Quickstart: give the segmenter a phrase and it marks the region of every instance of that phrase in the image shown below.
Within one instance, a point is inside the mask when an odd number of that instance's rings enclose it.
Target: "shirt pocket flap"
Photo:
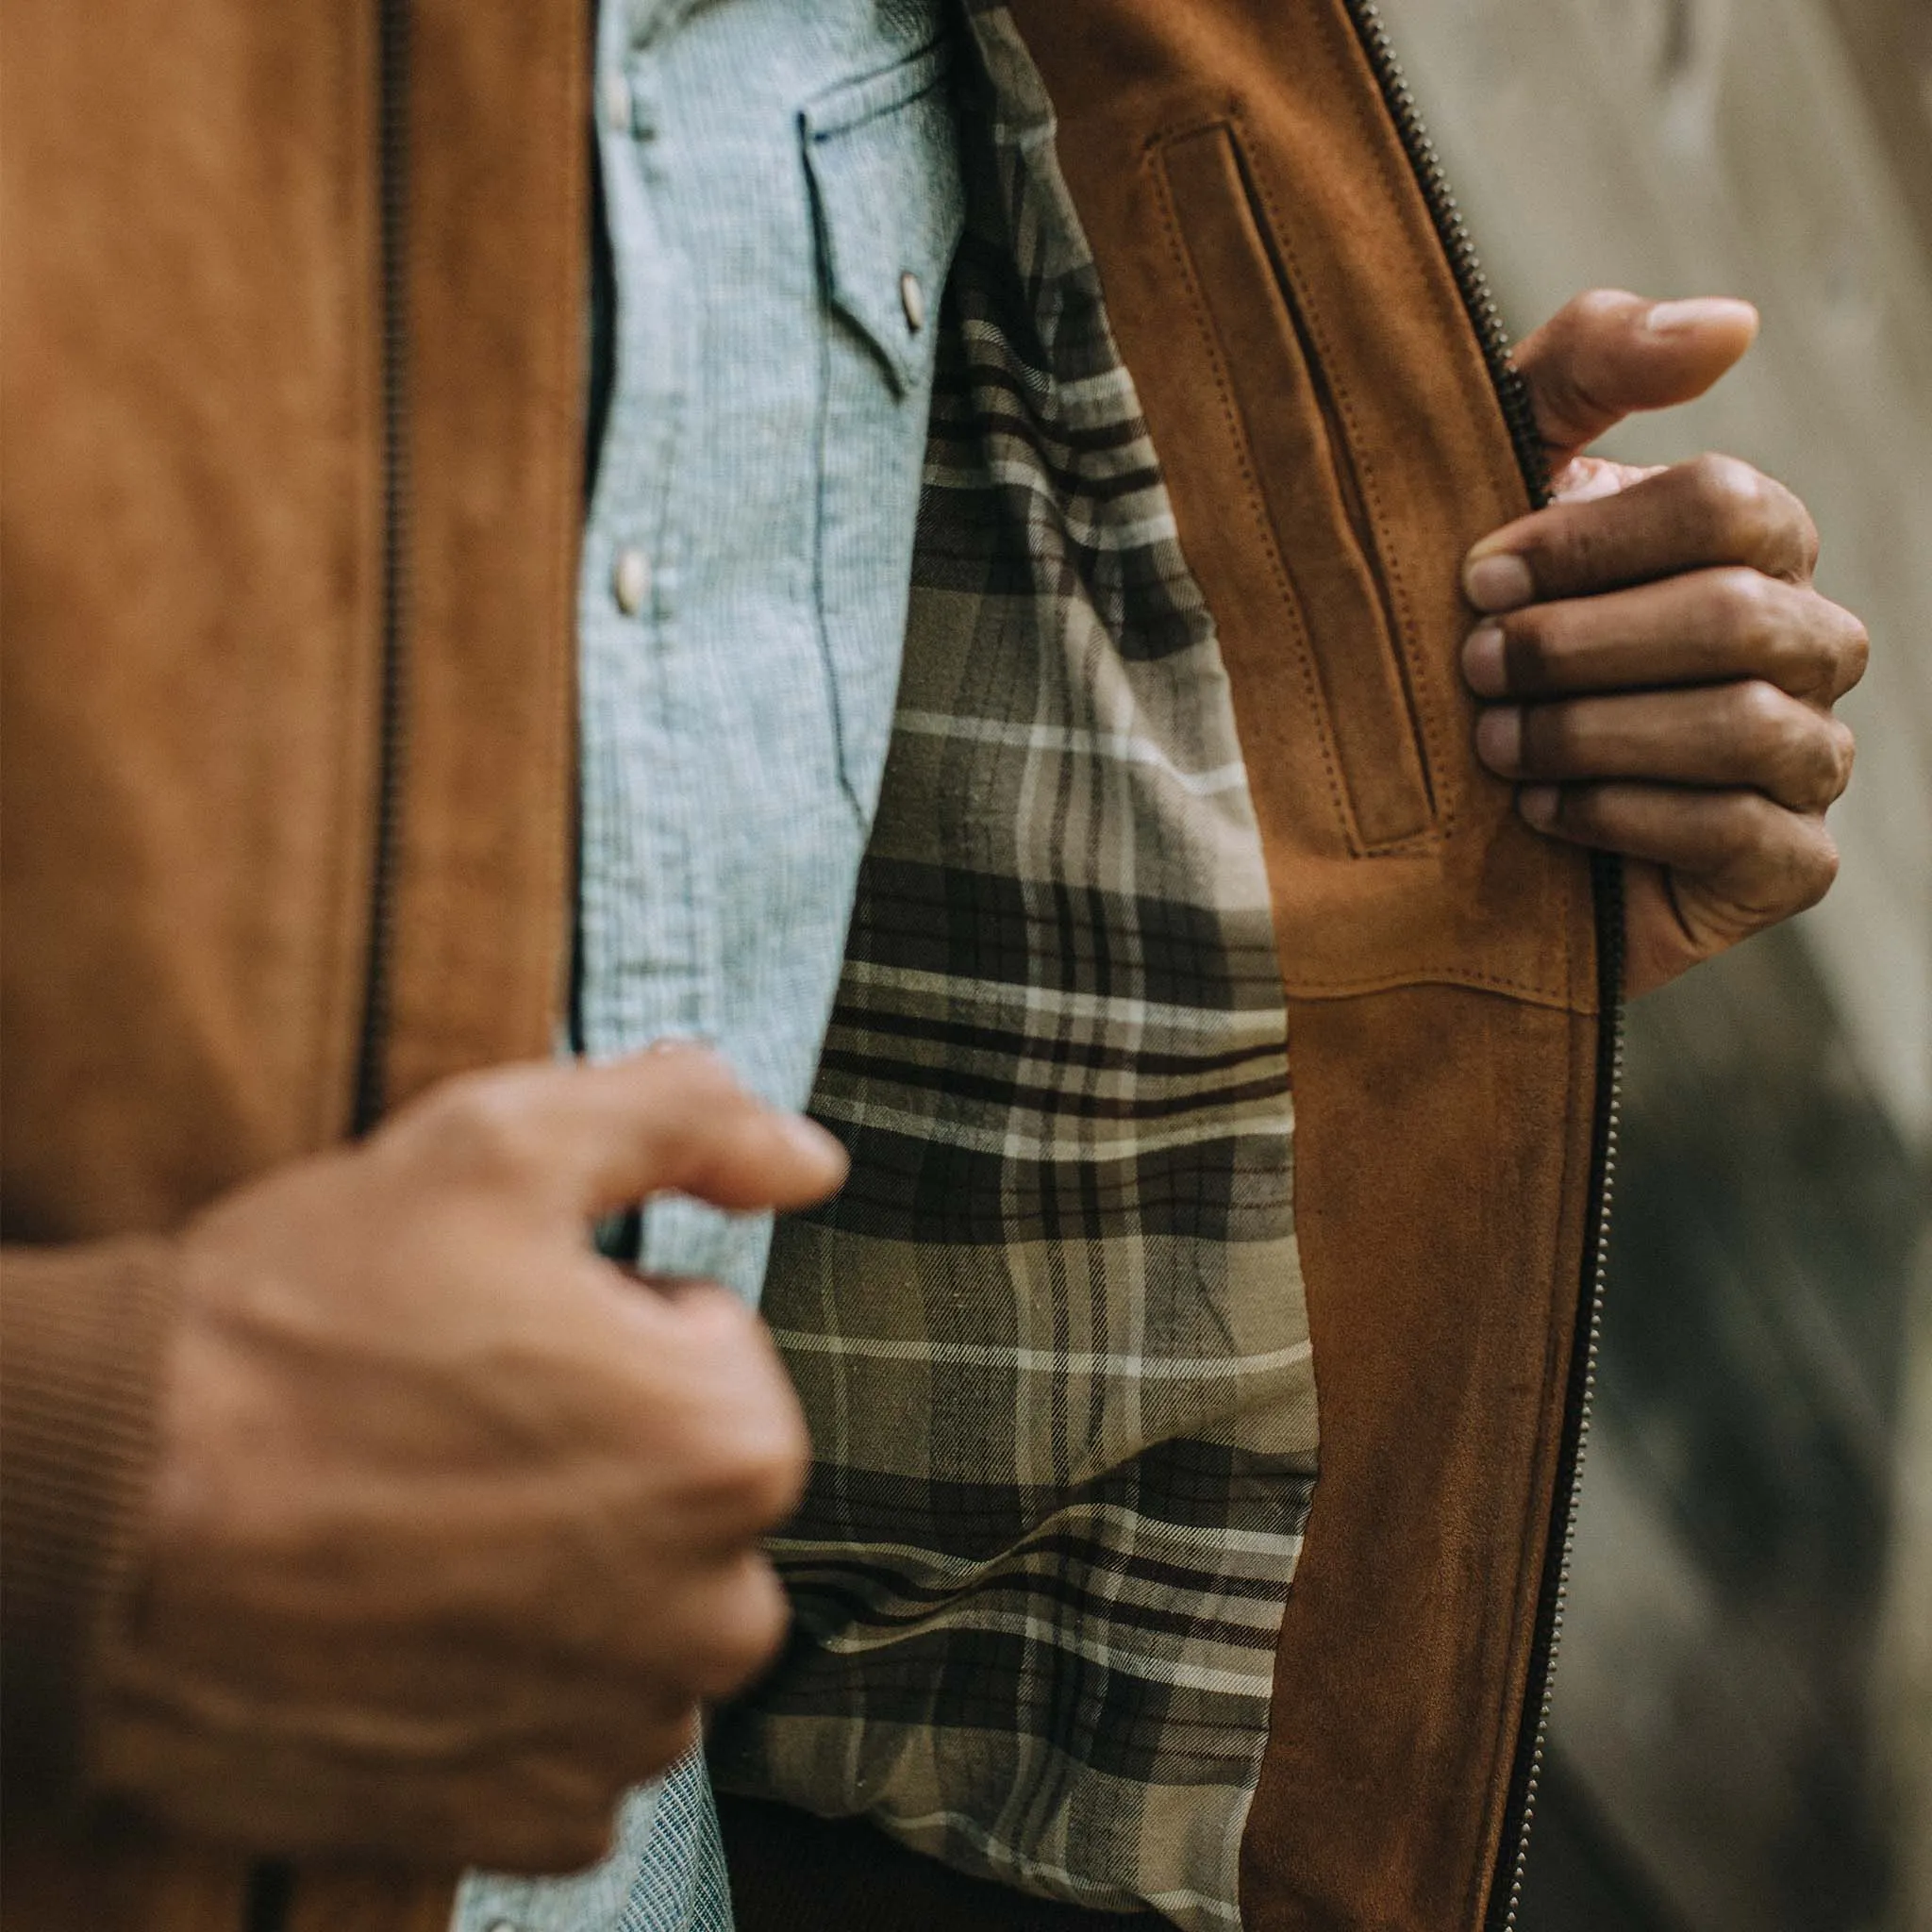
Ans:
[[[883,74],[841,86],[808,105],[801,119],[829,301],[874,345],[900,393],[917,382],[929,360],[941,290],[963,225],[964,200],[947,79],[948,50],[941,44]],[[908,181],[924,184],[922,192],[908,192]]]

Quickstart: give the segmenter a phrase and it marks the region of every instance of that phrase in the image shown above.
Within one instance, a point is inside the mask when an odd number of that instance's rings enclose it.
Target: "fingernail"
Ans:
[[[1462,665],[1465,678],[1473,691],[1481,696],[1497,697],[1507,693],[1507,676],[1504,634],[1501,625],[1487,624],[1480,626],[1466,640],[1462,654]]]
[[[1522,743],[1522,714],[1520,707],[1505,706],[1489,708],[1479,716],[1475,730],[1475,742],[1478,756],[1486,765],[1502,775],[1511,775],[1519,766]]]
[[[1561,475],[1551,480],[1551,501],[1571,504],[1591,502],[1619,493],[1630,481],[1628,471],[1617,463],[1600,458],[1585,458],[1574,460]]]
[[[1463,575],[1465,592],[1470,602],[1481,611],[1503,611],[1529,603],[1534,595],[1534,582],[1528,564],[1519,556],[1507,552],[1474,557],[1466,564]]]
[[[1535,828],[1547,831],[1555,825],[1558,814],[1559,787],[1540,785],[1520,788],[1517,799],[1519,813]]]
[[[1647,313],[1644,326],[1654,335],[1674,336],[1712,325],[1741,323],[1755,330],[1757,320],[1757,312],[1750,304],[1731,298],[1708,297],[1656,303]]]

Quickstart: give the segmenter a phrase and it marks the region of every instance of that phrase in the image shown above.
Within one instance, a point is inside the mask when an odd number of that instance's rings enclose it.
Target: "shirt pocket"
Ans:
[[[816,575],[818,616],[835,694],[841,775],[854,808],[868,824],[877,801],[898,679],[943,286],[964,223],[964,197],[945,46],[935,46],[883,73],[841,86],[810,102],[800,117],[804,157],[812,197],[824,316]]]

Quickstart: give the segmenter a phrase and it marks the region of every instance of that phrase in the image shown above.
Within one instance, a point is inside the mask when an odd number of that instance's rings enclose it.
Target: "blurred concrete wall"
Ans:
[[[1560,1789],[1576,1792],[1609,1847],[1560,1850],[1565,1873],[1624,1860],[1616,1907],[1578,1905],[1583,1880],[1553,1877],[1534,1896],[1544,1925],[1932,1929],[1932,1256],[1926,1231],[1932,1136],[1932,0],[1381,0],[1510,323],[1521,334],[1579,288],[1611,284],[1662,296],[1737,292],[1760,306],[1765,328],[1749,362],[1701,405],[1622,431],[1613,447],[1649,461],[1721,447],[1747,457],[1803,494],[1824,534],[1821,586],[1866,618],[1875,643],[1870,676],[1845,708],[1861,740],[1856,781],[1832,821],[1845,861],[1836,892],[1789,938],[1758,942],[1634,1013],[1629,1175],[1615,1241],[1602,1423],[1591,1455],[1557,1714]]]
[[[1932,1932],[1932,1240],[1922,1240],[1915,1259],[1917,1280],[1911,1329],[1907,1338],[1891,1569],[1880,1631],[1874,1687],[1879,1746],[1893,1771],[1886,1800],[1897,1849],[1892,1918],[1898,1932]]]
[[[1876,646],[1870,676],[1846,708],[1862,740],[1857,782],[1833,820],[1846,859],[1840,886],[1806,926],[1875,1083],[1915,1137],[1932,1131],[1932,263],[1907,182],[1932,196],[1932,65],[1923,71],[1919,152],[1882,140],[1867,88],[1825,0],[1385,0],[1384,8],[1512,324],[1522,332],[1579,288],[1605,283],[1656,294],[1740,293],[1759,304],[1765,330],[1749,361],[1704,403],[1625,430],[1617,446],[1656,461],[1719,447],[1745,456],[1800,491],[1825,534],[1821,586],[1867,618]],[[1897,0],[1899,23],[1932,21],[1929,0]]]

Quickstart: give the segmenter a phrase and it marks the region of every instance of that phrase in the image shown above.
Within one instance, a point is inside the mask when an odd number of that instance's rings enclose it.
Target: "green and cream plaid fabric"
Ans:
[[[798,1612],[791,1649],[754,1699],[722,1720],[712,1756],[722,1785],[835,1814],[867,1813],[898,1838],[965,1869],[1105,1908],[1152,1905],[1190,1928],[1237,1924],[1238,1848],[1267,1732],[1274,1645],[1314,1479],[1316,1402],[1291,1216],[1291,1115],[1282,997],[1259,842],[1212,624],[1179,552],[1169,502],[1056,159],[1049,105],[1004,8],[973,6],[963,124],[969,226],[946,297],[900,711],[813,1109],[851,1149],[852,1179],[836,1204],[780,1233],[763,1303],[811,1418],[818,1460],[805,1509],[775,1549]]]

